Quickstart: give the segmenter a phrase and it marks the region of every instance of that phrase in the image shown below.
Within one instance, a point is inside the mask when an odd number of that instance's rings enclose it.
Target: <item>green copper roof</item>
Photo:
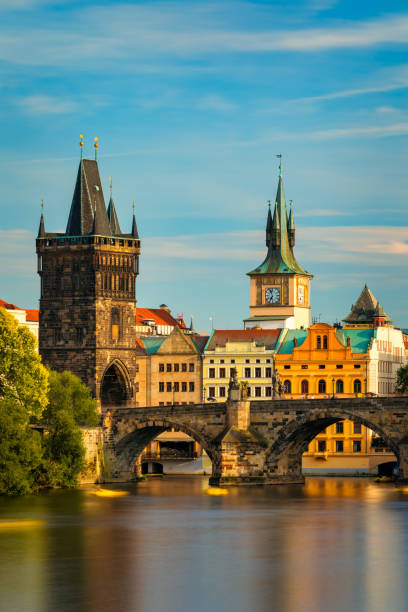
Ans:
[[[293,350],[294,346],[294,338],[298,339],[297,340],[297,347],[301,346],[305,340],[308,334],[308,330],[288,330],[278,350],[278,354],[291,354]]]
[[[347,338],[350,337],[350,345],[353,353],[366,353],[373,338],[375,334],[375,329],[338,329],[336,332],[336,336],[339,341],[342,345],[347,346]]]
[[[149,355],[157,353],[157,352],[166,338],[167,337],[157,338],[151,338],[143,337],[141,339],[144,346],[147,354]]]
[[[294,225],[293,212],[291,211],[289,219],[287,213],[282,177],[279,175],[279,179],[272,225],[270,222],[270,214],[268,210],[267,232],[266,232],[268,247],[268,251],[265,260],[256,268],[247,274],[250,275],[277,273],[292,274],[294,273],[312,276],[298,264],[289,241],[288,228],[288,222],[293,233],[293,245],[294,241]]]

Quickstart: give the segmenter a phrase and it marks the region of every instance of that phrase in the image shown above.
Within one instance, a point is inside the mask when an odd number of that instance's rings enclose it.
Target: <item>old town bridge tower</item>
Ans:
[[[65,233],[46,233],[42,214],[36,244],[38,260],[38,270],[41,280],[39,350],[44,363],[59,371],[70,370],[81,378],[91,389],[93,394],[103,406],[131,403],[134,397],[137,374],[136,358],[137,354],[135,311],[136,302],[135,288],[140,250],[140,242],[134,213],[131,232],[127,234],[122,233],[112,197],[106,210],[97,161],[81,158],[68,221]]]

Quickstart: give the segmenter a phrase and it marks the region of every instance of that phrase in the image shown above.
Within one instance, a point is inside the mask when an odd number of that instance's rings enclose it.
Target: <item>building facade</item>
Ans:
[[[4,301],[5,300],[0,300],[0,307],[4,308],[8,312],[13,316],[20,325],[23,325],[28,328],[30,332],[34,335],[38,344],[39,326],[39,309],[26,309],[20,308],[14,304],[9,303]]]

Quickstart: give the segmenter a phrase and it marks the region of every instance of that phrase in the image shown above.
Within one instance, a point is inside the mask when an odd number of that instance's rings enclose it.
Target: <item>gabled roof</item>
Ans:
[[[96,227],[99,235],[110,236],[112,232],[109,224],[97,162],[94,160],[81,159],[78,170],[77,178],[66,231],[66,236],[78,236],[92,234]]]
[[[352,307],[351,311],[348,316],[344,320],[344,322],[356,324],[369,324],[373,323],[375,317],[384,317],[387,322],[390,322],[391,320],[382,308],[378,301],[368,287],[366,283],[356,303]]]
[[[5,302],[5,301],[0,299],[0,307],[2,307],[8,310],[21,310],[19,307],[13,304]]]
[[[203,352],[209,339],[209,336],[202,336],[194,334],[190,336],[189,336],[194,343],[197,349],[200,353],[204,353]]]
[[[8,303],[3,300],[0,299],[0,307],[2,307],[6,309],[7,310],[18,310],[22,311],[22,310],[26,312],[26,321],[37,322],[39,321],[39,310],[37,309],[29,309],[21,308],[17,306],[14,304]]]
[[[162,344],[165,340],[165,337],[143,337],[140,339],[142,343],[147,354],[147,355],[151,355],[157,353],[158,349],[160,348]]]
[[[242,330],[214,330],[204,350],[213,350],[218,346],[225,346],[227,342],[254,342],[260,346],[264,346],[269,350],[273,350],[275,347],[279,338],[281,331],[280,329],[273,329],[269,330],[261,329],[246,329]]]

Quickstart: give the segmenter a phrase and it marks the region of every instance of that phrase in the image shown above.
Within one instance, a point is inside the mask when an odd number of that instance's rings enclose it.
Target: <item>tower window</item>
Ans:
[[[322,345],[321,340],[321,336],[317,336],[316,341],[316,347],[317,349],[321,349]]]
[[[113,308],[111,314],[111,336],[113,341],[118,341],[120,336],[120,316],[119,309],[115,308]]]
[[[354,381],[353,389],[354,387],[354,393],[361,393],[361,381],[357,379],[357,380]]]
[[[343,393],[344,391],[344,384],[342,380],[337,380],[336,383],[336,393]]]
[[[328,338],[325,334],[325,336],[323,336],[323,349],[327,349],[328,347]]]
[[[318,393],[321,394],[326,393],[326,384],[325,380],[321,379],[318,383]]]
[[[302,380],[301,385],[301,393],[306,394],[308,394],[309,390],[308,380]]]

